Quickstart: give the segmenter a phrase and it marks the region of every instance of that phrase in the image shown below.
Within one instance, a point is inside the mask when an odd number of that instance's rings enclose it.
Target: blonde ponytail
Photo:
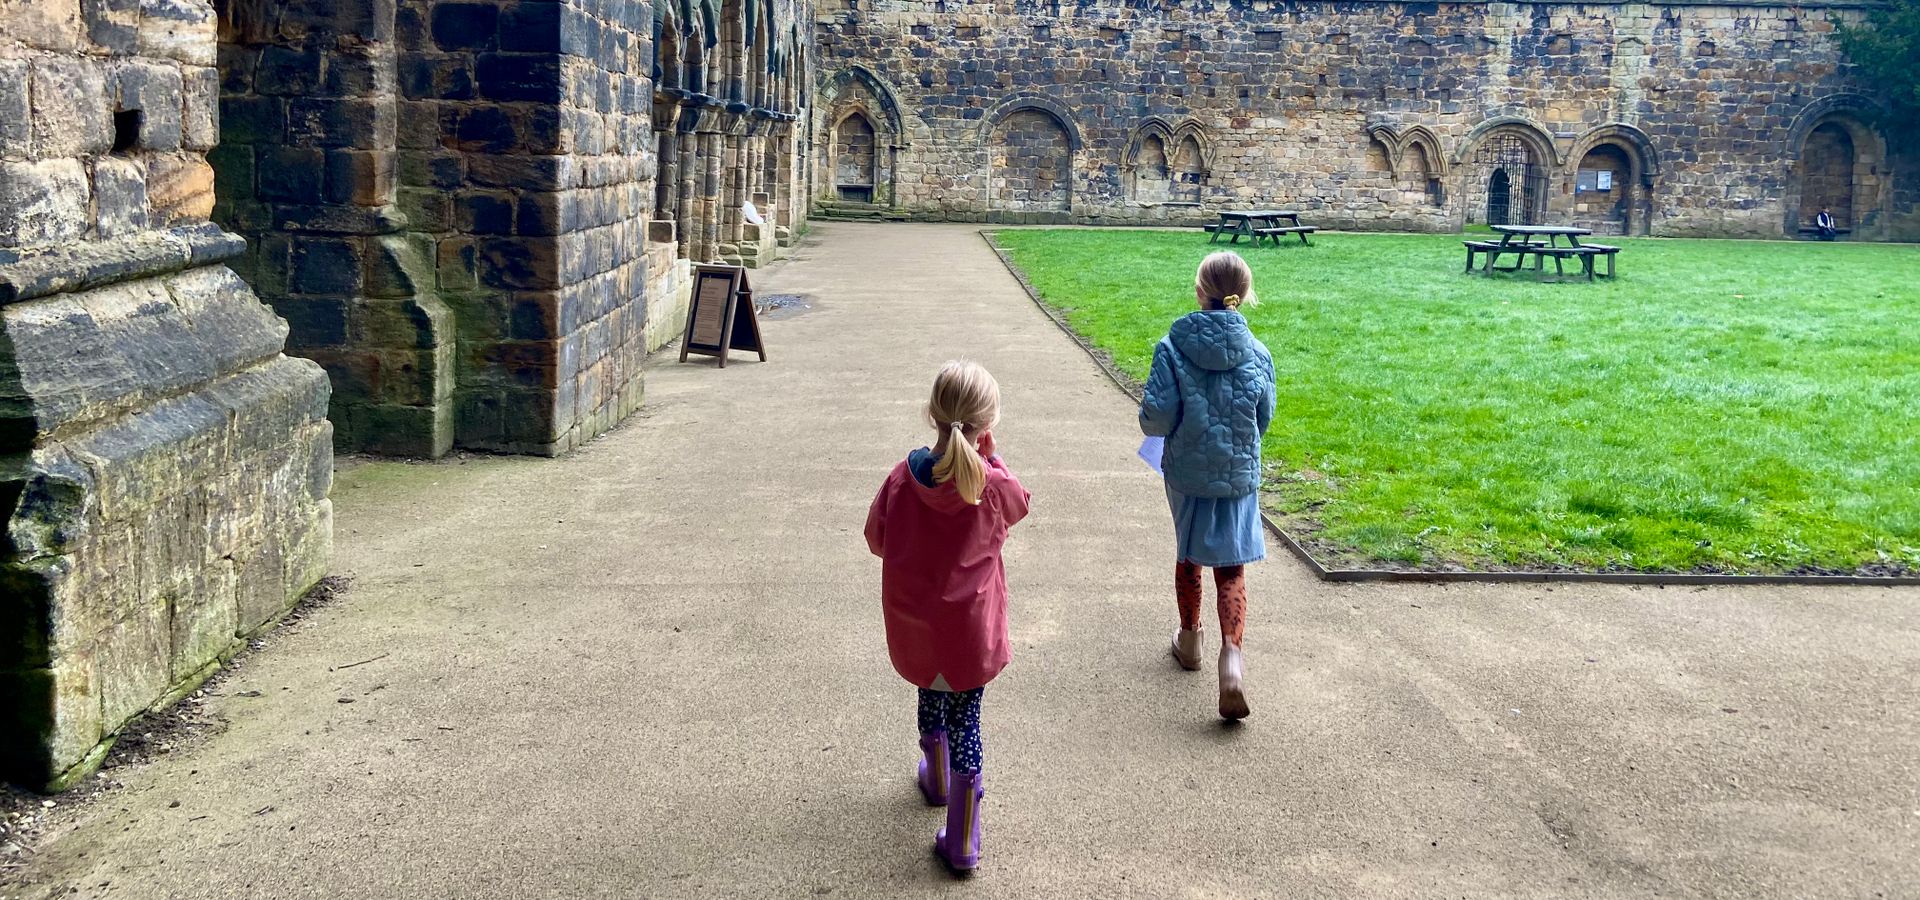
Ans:
[[[942,432],[933,451],[939,456],[932,471],[936,485],[952,481],[961,496],[970,504],[979,504],[983,497],[987,479],[986,465],[974,445],[980,433],[991,429],[998,421],[999,392],[997,384],[988,372],[974,362],[957,361],[946,364],[937,377],[926,411],[931,424]]]
[[[949,430],[946,450],[940,457],[933,470],[933,475],[936,483],[953,482],[960,495],[970,504],[979,504],[984,492],[986,477],[986,466],[977,451],[972,440],[965,434],[964,423],[956,421]]]

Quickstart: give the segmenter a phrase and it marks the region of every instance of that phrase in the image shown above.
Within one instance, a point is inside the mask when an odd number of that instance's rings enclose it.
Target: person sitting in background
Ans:
[[[1828,208],[1823,207],[1815,219],[1814,224],[1816,232],[1820,240],[1830,241],[1835,239],[1837,232],[1836,222]]]

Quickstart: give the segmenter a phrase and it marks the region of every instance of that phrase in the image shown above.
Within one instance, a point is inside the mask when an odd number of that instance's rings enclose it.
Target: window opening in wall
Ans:
[[[117,154],[125,154],[131,152],[139,146],[140,134],[144,121],[144,113],[138,109],[115,112],[113,117],[114,135],[111,152]]]

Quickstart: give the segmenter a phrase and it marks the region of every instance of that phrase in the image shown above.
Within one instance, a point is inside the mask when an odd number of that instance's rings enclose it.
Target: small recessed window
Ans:
[[[116,154],[130,153],[139,146],[141,130],[144,118],[142,110],[134,109],[114,113],[114,137],[111,151]]]

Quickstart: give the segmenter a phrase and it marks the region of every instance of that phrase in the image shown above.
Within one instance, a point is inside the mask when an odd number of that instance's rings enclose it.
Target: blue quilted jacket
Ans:
[[[1276,402],[1275,373],[1269,350],[1251,334],[1245,320],[1236,310],[1197,311],[1180,318],[1156,345],[1139,417],[1143,433],[1167,437],[1162,466],[1169,487],[1187,496],[1217,498],[1242,496],[1256,491],[1261,481],[1261,438],[1271,422]]]

